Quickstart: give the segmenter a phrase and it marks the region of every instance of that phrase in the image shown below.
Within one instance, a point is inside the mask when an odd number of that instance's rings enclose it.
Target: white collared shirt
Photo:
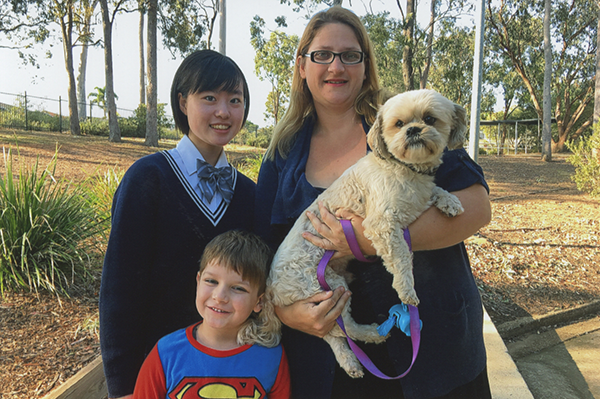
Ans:
[[[178,143],[176,147],[168,151],[172,156],[183,175],[194,190],[202,200],[205,205],[213,212],[215,212],[221,203],[222,197],[220,193],[216,192],[210,203],[205,200],[198,186],[197,167],[196,159],[205,159],[186,134]],[[222,152],[215,166],[217,168],[228,166],[229,164],[224,150]]]

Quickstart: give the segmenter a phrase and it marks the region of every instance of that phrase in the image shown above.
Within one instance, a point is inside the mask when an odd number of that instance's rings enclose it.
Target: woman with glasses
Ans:
[[[364,378],[352,379],[338,365],[328,344],[321,339],[333,326],[350,295],[340,287],[333,292],[324,292],[276,311],[284,325],[282,340],[289,359],[294,399],[343,398],[491,398],[485,367],[485,351],[482,332],[482,305],[462,241],[490,221],[490,207],[482,171],[462,150],[446,151],[443,164],[436,174],[436,184],[459,196],[466,213],[454,219],[447,218],[435,209],[430,209],[409,227],[413,244],[415,285],[421,302],[419,309],[423,325],[420,350],[415,364],[406,377],[398,380],[379,379],[366,372]],[[368,151],[366,136],[382,100],[373,50],[363,25],[355,14],[340,7],[333,7],[315,15],[308,24],[299,43],[288,110],[276,127],[259,174],[256,197],[255,227],[276,248],[304,210],[318,195]],[[357,277],[350,285],[354,320],[362,324],[381,323],[387,318],[390,307],[400,302],[391,284],[391,276],[380,263],[367,264],[354,261],[348,268]],[[322,238],[305,233],[305,238],[322,248],[338,250],[339,255],[351,254],[336,216],[352,220],[363,253],[374,254],[374,250],[362,235],[361,220],[357,216],[342,212],[335,216],[321,208],[322,224],[314,215],[310,216]],[[384,344],[362,346],[379,369],[390,376],[400,375],[409,367],[412,354],[411,340],[398,330],[394,330]]]

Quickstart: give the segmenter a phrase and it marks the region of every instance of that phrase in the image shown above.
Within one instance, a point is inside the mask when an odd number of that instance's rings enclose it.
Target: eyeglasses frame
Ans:
[[[322,65],[328,65],[334,62],[336,55],[344,65],[356,65],[361,63],[364,61],[365,53],[361,51],[355,50],[349,50],[338,53],[328,50],[316,50],[302,55],[306,57],[310,57],[311,62]],[[347,63],[342,60],[342,54],[349,52],[358,52],[361,56],[359,61],[355,63]],[[327,52],[333,54],[333,57],[330,62],[321,62],[315,61],[314,56],[315,52]]]

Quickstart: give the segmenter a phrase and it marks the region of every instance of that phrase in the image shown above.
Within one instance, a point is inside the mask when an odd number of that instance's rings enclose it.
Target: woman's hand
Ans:
[[[303,332],[312,335],[322,338],[334,327],[337,318],[341,313],[351,295],[351,291],[346,291],[343,287],[339,287],[332,291],[322,292],[314,295],[304,300],[298,301],[288,306],[282,307],[275,307],[276,314],[283,323],[292,328]]]
[[[332,250],[336,251],[333,258],[343,257],[352,254],[339,219],[345,219],[350,221],[354,230],[361,252],[365,255],[376,255],[376,252],[369,240],[364,237],[363,218],[344,208],[337,210],[335,216],[331,213],[319,202],[319,208],[321,219],[311,212],[305,213],[320,236],[317,236],[308,232],[303,232],[303,238],[315,245],[326,250]]]

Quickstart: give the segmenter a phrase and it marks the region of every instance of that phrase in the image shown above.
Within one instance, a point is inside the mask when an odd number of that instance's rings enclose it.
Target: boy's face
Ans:
[[[185,98],[179,93],[179,104],[181,111],[188,117],[189,131],[188,137],[205,158],[210,154],[220,154],[222,147],[237,135],[241,128],[245,110],[242,87],[241,85],[232,93],[225,91],[206,91],[190,94]]]
[[[242,279],[241,275],[226,267],[220,266],[218,262],[212,260],[197,277],[196,307],[199,313],[204,319],[203,323],[204,327],[222,330],[222,332],[237,333],[242,324],[246,321],[253,311],[258,312],[262,309],[262,294],[258,296],[258,287]]]

